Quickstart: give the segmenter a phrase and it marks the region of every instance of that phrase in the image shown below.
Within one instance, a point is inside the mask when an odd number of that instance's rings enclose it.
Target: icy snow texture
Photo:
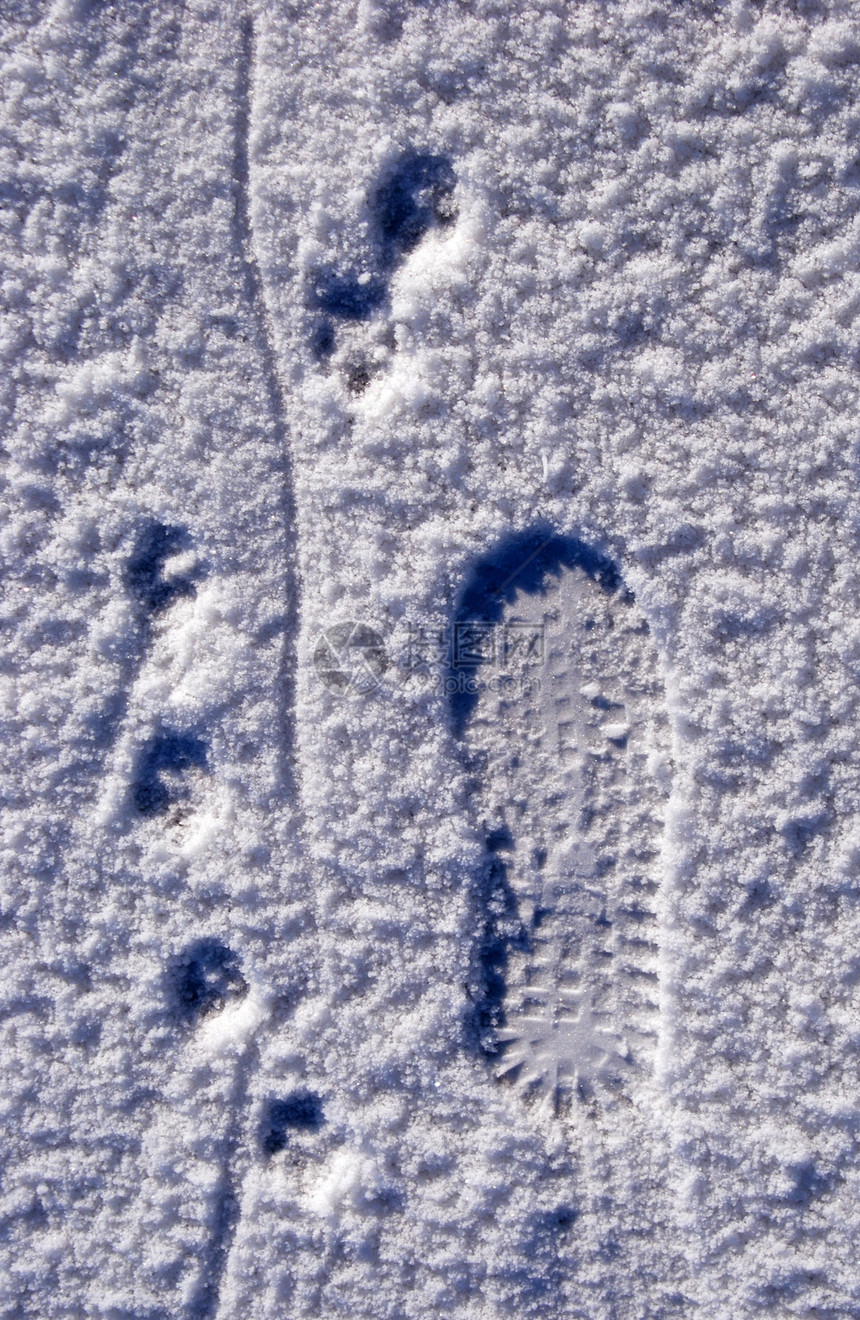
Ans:
[[[858,1113],[857,430],[860,343],[857,4],[492,3],[125,6],[30,2],[3,5],[0,392],[4,452],[5,765],[3,835],[3,1313],[13,1317],[554,1316],[846,1316],[859,1313]],[[636,1106],[554,1116],[499,1083],[463,1027],[476,936],[474,892],[485,858],[479,805],[438,679],[403,668],[409,625],[443,630],[474,562],[505,537],[541,524],[600,548],[614,560],[652,630],[670,711],[674,771],[663,845],[659,914],[660,1032],[655,1069]],[[378,686],[345,699],[318,680],[312,654],[322,631],[354,619],[381,633],[393,659]],[[268,1142],[265,1116],[300,1093],[320,1117]],[[410,160],[421,196],[413,213],[396,180]],[[228,951],[189,974],[203,938]]]

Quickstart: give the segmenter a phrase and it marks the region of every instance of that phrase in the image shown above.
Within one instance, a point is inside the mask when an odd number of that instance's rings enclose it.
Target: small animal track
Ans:
[[[248,991],[247,983],[242,975],[238,955],[216,938],[202,938],[192,943],[171,962],[171,977],[173,996],[180,1016],[190,1022],[195,1022],[211,1013],[219,1012],[231,1001],[244,998]]]
[[[390,278],[399,263],[417,246],[429,228],[451,224],[455,218],[454,192],[456,179],[452,164],[446,156],[424,152],[408,151],[398,159],[369,200],[372,250],[348,265],[340,264],[317,268],[309,277],[308,306],[323,317],[315,323],[311,337],[314,353],[321,362],[330,358],[336,349],[335,319],[343,324],[368,322],[386,302]],[[369,381],[369,366],[362,362],[357,370],[355,364],[347,364],[347,386],[351,393],[360,393]]]
[[[318,1130],[324,1122],[323,1105],[319,1095],[306,1090],[292,1092],[284,1098],[271,1100],[265,1108],[261,1123],[260,1140],[263,1151],[268,1155],[273,1155],[285,1149],[288,1143],[290,1130],[310,1132]]]
[[[196,595],[196,589],[192,575],[179,574],[165,578],[164,570],[167,560],[190,547],[191,539],[185,528],[154,522],[142,528],[137,537],[133,553],[126,566],[126,582],[129,589],[148,613],[158,613],[178,598]]]
[[[645,621],[611,562],[583,543],[541,534],[513,540],[479,564],[463,595],[457,621],[486,655],[471,690],[453,690],[453,718],[467,745],[489,849],[478,900],[482,910],[472,986],[477,1034],[484,1050],[494,1058],[496,1074],[556,1098],[630,1093],[637,1073],[651,1067],[657,1031],[658,937],[655,901],[659,879],[659,852],[669,768],[667,723],[657,660]]]
[[[456,217],[453,197],[456,179],[451,162],[446,156],[427,153],[409,152],[401,157],[390,176],[379,189],[376,196],[376,214],[383,247],[383,263],[388,269],[416,247],[427,230],[434,224],[447,225]]]
[[[183,781],[184,775],[191,769],[208,769],[208,745],[204,740],[193,734],[164,730],[150,737],[139,755],[133,793],[133,799],[139,813],[149,818],[165,812],[170,805],[187,797],[188,791]]]

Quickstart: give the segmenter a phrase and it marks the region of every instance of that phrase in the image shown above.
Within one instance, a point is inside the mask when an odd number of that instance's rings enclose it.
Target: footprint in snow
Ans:
[[[477,897],[477,939],[471,985],[474,1037],[499,1077],[551,1098],[557,1109],[578,1097],[606,1102],[635,1091],[637,1078],[652,1067],[658,1028],[659,928],[656,908],[661,837],[669,771],[668,730],[657,658],[644,618],[613,563],[585,543],[540,530],[509,540],[475,566],[458,603],[448,687],[452,718],[473,774],[488,851]]]

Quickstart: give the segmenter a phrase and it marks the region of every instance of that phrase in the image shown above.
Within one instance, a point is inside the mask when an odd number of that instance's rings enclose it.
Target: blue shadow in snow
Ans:
[[[488,839],[488,855],[478,879],[475,901],[477,913],[477,937],[473,950],[467,991],[471,1006],[468,1016],[467,1029],[470,1046],[490,1055],[498,1055],[497,1032],[506,1025],[505,1004],[509,958],[512,951],[528,949],[528,936],[520,916],[516,897],[507,877],[507,864],[493,853],[497,851]]]
[[[383,248],[383,265],[389,268],[416,247],[426,232],[435,224],[445,226],[454,219],[453,196],[457,179],[448,156],[410,151],[401,157],[389,178],[378,189],[375,200],[375,216]]]
[[[323,271],[316,277],[312,301],[315,308],[328,315],[351,321],[366,321],[386,297],[386,284],[382,279],[372,277],[363,283],[356,275],[342,276],[330,271]]]

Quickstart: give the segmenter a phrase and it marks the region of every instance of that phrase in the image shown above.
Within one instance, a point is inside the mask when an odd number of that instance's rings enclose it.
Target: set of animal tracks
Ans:
[[[487,839],[487,863],[476,887],[478,937],[470,986],[474,1037],[499,1078],[551,1096],[557,1104],[574,1094],[607,1095],[628,1089],[653,1056],[656,1027],[659,945],[655,907],[663,808],[668,782],[668,732],[656,655],[643,617],[612,563],[584,544],[540,530],[512,538],[476,565],[457,605],[456,626],[473,624],[499,638],[513,624],[540,638],[531,682],[515,690],[480,681],[466,693],[453,684],[451,722],[476,785],[474,799]],[[376,238],[365,259],[319,266],[308,273],[307,296],[313,344],[321,370],[340,369],[353,393],[364,387],[372,370],[355,331],[384,308],[390,274],[431,228],[450,225],[455,217],[455,171],[446,156],[412,150],[401,157],[371,195]],[[154,732],[137,753],[133,801],[142,818],[164,817],[187,797],[186,778],[211,771],[206,741],[196,733],[166,728]],[[144,611],[156,616],[197,590],[187,531],[154,523],[141,532],[127,568],[126,583]],[[236,989],[222,961],[220,976]],[[206,1014],[216,1001],[203,997]]]
[[[474,945],[465,1009],[466,1039],[501,1085],[515,1084],[526,1098],[546,1097],[557,1115],[578,1103],[609,1105],[632,1096],[652,1066],[658,1025],[659,936],[656,908],[663,809],[669,778],[668,731],[657,660],[644,618],[612,562],[583,543],[541,527],[512,537],[475,563],[454,607],[453,626],[475,632],[489,652],[502,653],[514,633],[534,639],[528,655],[529,681],[511,686],[487,682],[480,650],[471,685],[449,684],[452,736],[473,787],[472,806],[487,842],[485,862],[472,884]],[[194,1052],[217,1056],[225,1041],[239,1062],[221,1089],[237,1120],[222,1152],[223,1178],[199,1291],[189,1313],[215,1314],[220,1277],[234,1232],[243,1159],[275,1159],[294,1139],[309,1140],[325,1120],[325,1096],[304,1088],[266,1100],[249,1123],[237,1117],[252,1105],[246,1079],[266,1011],[237,952],[206,933],[171,956],[165,992]],[[305,311],[316,371],[339,374],[351,394],[362,393],[383,360],[387,331],[385,310],[390,280],[396,268],[432,231],[454,223],[456,179],[452,162],[436,152],[409,151],[398,158],[369,195],[369,241],[360,255],[334,257],[305,271]],[[186,814],[193,816],[194,782],[217,779],[217,765],[204,731],[167,724],[142,735],[133,753],[126,806],[148,833],[178,831]],[[125,584],[148,628],[195,595],[205,570],[191,554],[192,538],[186,530],[154,522],[141,531],[126,564]],[[363,700],[367,694],[334,692],[331,700]],[[237,1162],[237,1141],[249,1147]]]

